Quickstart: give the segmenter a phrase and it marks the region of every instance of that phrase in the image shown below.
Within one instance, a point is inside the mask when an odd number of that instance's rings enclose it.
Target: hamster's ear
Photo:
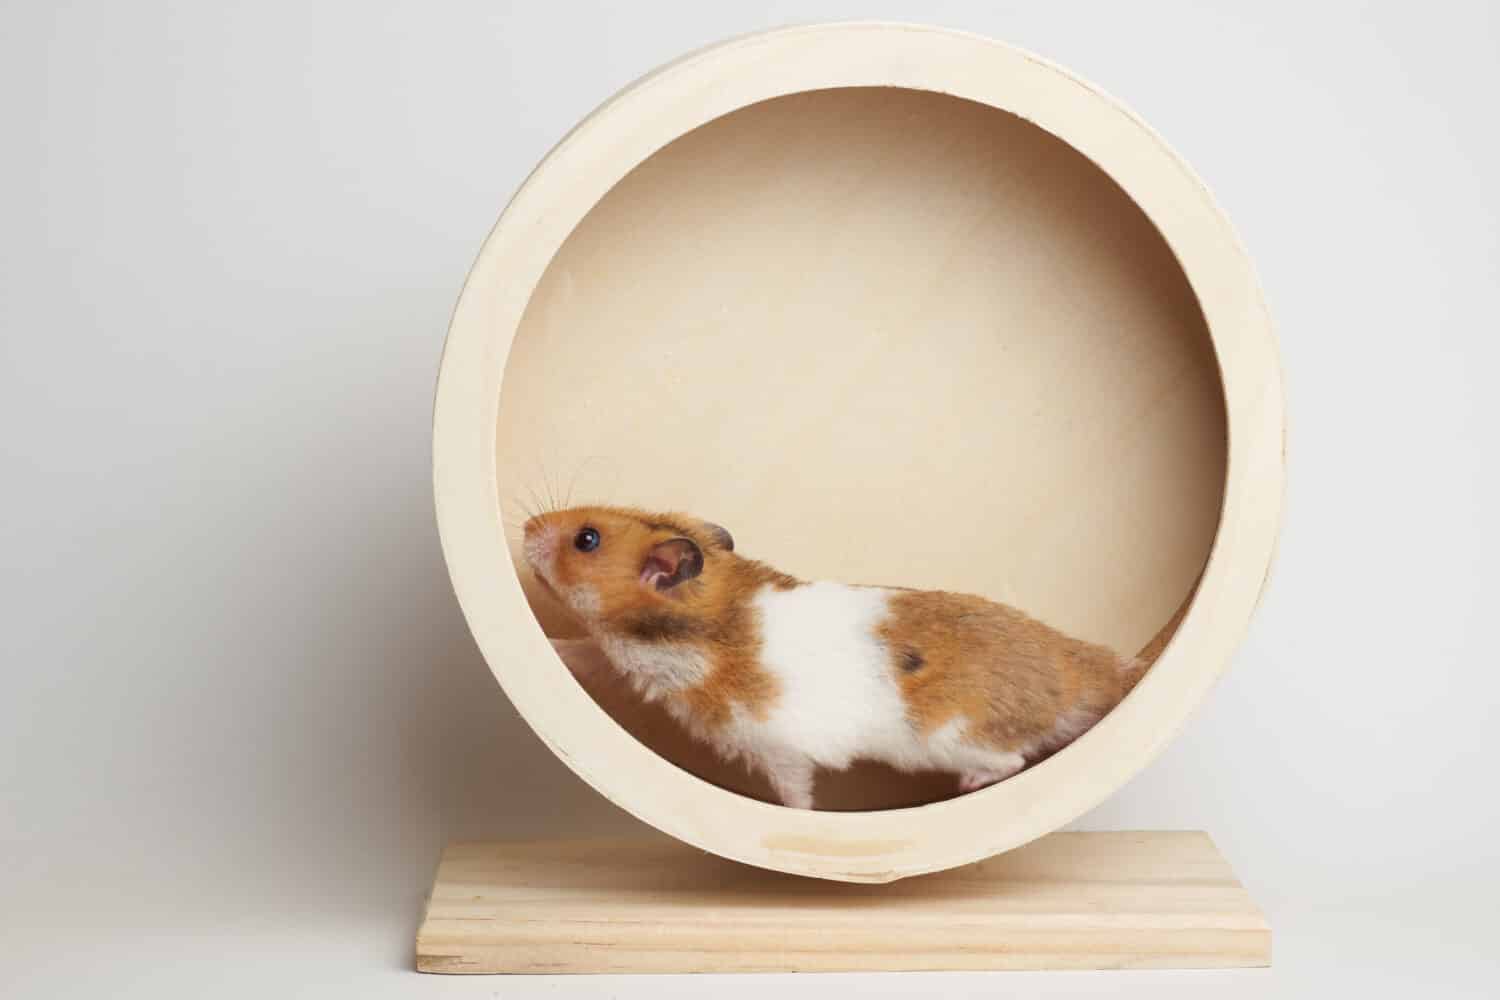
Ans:
[[[734,539],[728,530],[717,524],[710,522],[704,522],[703,526],[706,531],[720,547],[727,551],[734,551]]]
[[[640,573],[640,582],[646,587],[660,591],[668,591],[683,582],[697,577],[703,569],[703,554],[697,544],[685,537],[678,537],[657,544],[649,552]]]

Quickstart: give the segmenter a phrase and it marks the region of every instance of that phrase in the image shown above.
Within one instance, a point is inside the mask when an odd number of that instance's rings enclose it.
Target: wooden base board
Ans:
[[[770,872],[730,862],[669,840],[451,844],[444,853],[416,944],[418,970],[445,973],[615,973],[1262,967],[1270,964],[1270,928],[1209,837],[1201,832],[1055,833],[1009,853],[959,869],[884,885],[834,883]]]

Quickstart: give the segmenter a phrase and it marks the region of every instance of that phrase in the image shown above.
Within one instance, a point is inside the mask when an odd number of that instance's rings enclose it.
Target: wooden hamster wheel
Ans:
[[[1053,65],[990,40],[925,27],[847,24],[783,30],[733,41],[687,57],[631,85],[574,129],[528,178],[485,243],[455,311],[443,360],[433,424],[436,501],[442,541],[458,597],[483,653],[519,712],[563,761],[612,801],[669,834],[715,854],[767,868],[845,881],[885,881],[962,864],[1016,847],[1069,822],[1123,784],[1163,747],[1228,662],[1270,570],[1282,502],[1284,413],[1275,341],[1252,267],[1229,225],[1193,172],[1127,109]],[[1202,579],[1173,642],[1133,694],[1076,743],[1018,776],[975,794],[910,807],[883,788],[846,790],[842,812],[788,810],[708,781],[637,740],[575,682],[548,638],[569,635],[568,623],[518,576],[504,524],[517,499],[562,483],[585,499],[691,510],[732,527],[741,550],[803,577],[966,590],[1010,602],[1087,639],[1138,650]]]

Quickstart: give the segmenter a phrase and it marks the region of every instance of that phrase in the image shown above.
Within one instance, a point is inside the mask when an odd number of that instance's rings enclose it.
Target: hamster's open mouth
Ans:
[[[560,604],[571,608],[571,602],[566,594],[551,583],[541,571],[532,566],[530,570],[530,575],[541,587],[548,596]]]
[[[537,570],[534,566],[529,566],[530,572],[533,579],[551,596],[557,599],[561,600],[561,596],[541,572]]]

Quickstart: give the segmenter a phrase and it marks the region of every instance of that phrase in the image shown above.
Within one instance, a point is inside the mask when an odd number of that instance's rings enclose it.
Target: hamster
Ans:
[[[524,524],[524,557],[541,585],[575,614],[615,668],[644,699],[659,702],[698,739],[766,774],[784,806],[812,809],[815,768],[842,770],[856,760],[875,760],[906,771],[933,770],[954,773],[961,793],[1006,779],[1071,742],[1095,724],[1130,691],[1163,648],[1187,605],[1137,658],[1070,637],[1008,606],[966,594],[800,580],[735,552],[732,536],[722,527],[693,517],[627,508],[590,506],[541,513]]]

